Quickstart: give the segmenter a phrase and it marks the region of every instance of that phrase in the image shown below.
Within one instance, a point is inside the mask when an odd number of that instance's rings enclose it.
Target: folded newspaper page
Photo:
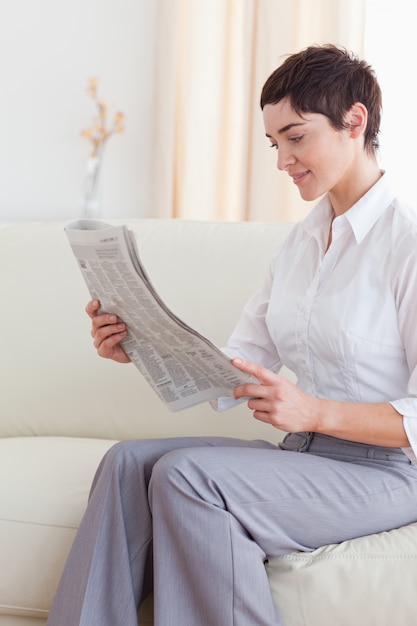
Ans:
[[[121,344],[133,363],[140,371],[163,402],[174,412],[223,396],[232,396],[234,387],[255,380],[234,367],[229,358],[209,340],[190,327],[170,311],[153,287],[140,258],[134,234],[125,226],[113,226],[97,220],[80,220],[69,224],[64,228],[91,297],[100,301],[102,311],[116,314],[127,326],[128,334]]]

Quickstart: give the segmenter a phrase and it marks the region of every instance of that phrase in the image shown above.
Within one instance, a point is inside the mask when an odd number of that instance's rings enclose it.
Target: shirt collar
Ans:
[[[347,221],[352,229],[357,243],[361,242],[379,218],[385,211],[395,198],[395,194],[391,188],[387,175],[384,173],[364,196],[339,218]],[[333,217],[333,210],[327,193],[313,209],[304,221],[304,228],[312,235],[318,236],[325,226],[329,225]]]

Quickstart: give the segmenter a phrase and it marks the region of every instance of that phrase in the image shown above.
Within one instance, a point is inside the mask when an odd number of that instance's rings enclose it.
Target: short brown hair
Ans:
[[[368,110],[368,119],[364,139],[365,149],[373,155],[378,150],[382,105],[381,90],[374,71],[370,65],[345,48],[330,44],[310,46],[299,52],[288,56],[284,62],[269,76],[262,89],[260,103],[262,110],[266,104],[275,104],[287,96],[292,107],[298,114],[307,113],[319,113],[328,117],[333,127],[338,130],[345,128],[345,115],[355,102],[361,102]]]

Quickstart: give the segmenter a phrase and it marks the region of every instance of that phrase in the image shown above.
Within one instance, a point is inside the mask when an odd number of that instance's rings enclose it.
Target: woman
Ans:
[[[219,398],[218,410],[245,400],[255,417],[289,433],[282,444],[221,438],[185,438],[123,442],[113,447],[104,458],[96,474],[89,503],[66,566],[48,622],[49,626],[135,626],[140,599],[154,586],[156,626],[245,626],[282,624],[272,600],[264,566],[265,559],[298,550],[309,551],[326,544],[386,530],[417,521],[417,468],[412,448],[417,449],[417,339],[414,301],[417,290],[417,216],[394,196],[376,158],[381,109],[380,88],[370,66],[340,47],[315,45],[287,58],[265,83],[261,98],[266,135],[278,153],[278,168],[290,175],[304,200],[321,200],[305,220],[296,225],[274,258],[263,286],[246,306],[226,350],[237,368],[254,375],[260,383],[237,386],[234,400]],[[92,320],[92,333],[99,356],[129,362],[120,344],[128,329],[112,314],[98,314],[99,302],[89,302],[86,310]],[[297,374],[297,386],[277,374],[284,364]]]

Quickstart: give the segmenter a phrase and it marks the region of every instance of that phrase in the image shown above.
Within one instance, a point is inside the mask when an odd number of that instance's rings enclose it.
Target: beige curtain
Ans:
[[[276,153],[270,149],[264,134],[259,98],[263,83],[286,55],[313,43],[337,43],[354,50],[361,55],[363,47],[365,0],[193,0],[158,0],[158,18],[155,68],[153,142],[150,154],[153,196],[149,216],[164,218],[174,217],[209,220],[233,220],[288,221],[302,218],[312,207],[300,199],[290,179],[276,169]]]

